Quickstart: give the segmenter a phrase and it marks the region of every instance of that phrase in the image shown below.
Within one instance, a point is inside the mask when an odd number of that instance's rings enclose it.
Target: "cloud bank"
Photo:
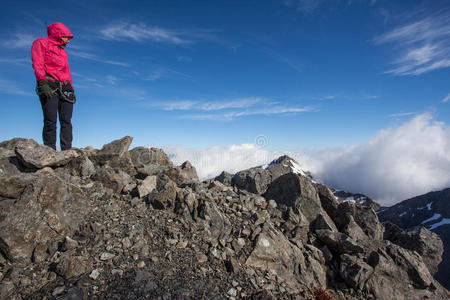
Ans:
[[[397,127],[381,130],[367,141],[361,144],[347,147],[314,150],[302,149],[295,151],[276,151],[258,147],[256,144],[248,144],[225,146],[216,146],[200,149],[187,149],[170,145],[163,148],[176,165],[188,159],[196,168],[201,179],[210,178],[217,175],[223,170],[233,173],[248,168],[265,164],[285,153],[297,160],[304,170],[309,170],[316,180],[336,188],[368,195],[383,205],[390,205],[417,195],[423,194],[433,190],[439,190],[450,186],[450,129],[447,124],[435,121],[432,115],[426,113],[417,116]]]

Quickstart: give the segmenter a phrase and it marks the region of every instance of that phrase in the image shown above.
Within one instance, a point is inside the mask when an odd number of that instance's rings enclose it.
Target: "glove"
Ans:
[[[39,95],[44,97],[48,99],[52,97],[53,94],[51,89],[49,85],[47,80],[43,80],[43,79],[38,81],[38,87]]]

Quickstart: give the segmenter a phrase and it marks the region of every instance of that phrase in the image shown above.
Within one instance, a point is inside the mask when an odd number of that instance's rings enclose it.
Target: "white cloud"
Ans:
[[[438,69],[450,67],[450,11],[444,11],[399,27],[392,30],[374,39],[375,44],[383,44],[390,43],[394,45],[394,49],[398,49],[398,58],[391,63],[396,67],[383,72],[396,75],[420,75]]]
[[[447,103],[450,99],[450,92],[442,101],[442,103]]]
[[[31,58],[15,58],[1,57],[0,59],[0,63],[5,63],[12,64],[20,66],[30,66],[31,64]]]
[[[241,98],[229,100],[219,101],[198,101],[188,100],[168,101],[164,101],[158,102],[156,101],[148,103],[147,106],[151,107],[155,107],[170,111],[175,110],[188,110],[211,111],[227,109],[246,108],[262,102],[265,100],[258,97],[249,97],[247,98]]]
[[[141,42],[145,40],[150,40],[156,42],[161,42],[175,44],[181,44],[190,43],[190,41],[181,37],[181,33],[166,29],[158,27],[149,27],[143,23],[135,24],[124,22],[120,22],[118,23],[112,24],[105,28],[99,31],[102,37],[108,40],[114,40],[118,41],[125,40],[132,40],[136,42]]]
[[[4,47],[9,48],[27,48],[31,49],[32,44],[36,37],[30,34],[22,33],[15,33],[13,38],[2,43]]]
[[[123,67],[130,67],[130,65],[124,62],[117,61],[106,59],[101,58],[96,55],[91,53],[78,51],[73,51],[75,52],[70,52],[70,55],[73,56],[85,59],[99,62],[107,64],[115,65]]]
[[[277,107],[273,107],[269,107],[261,109],[255,109],[255,108],[238,111],[235,111],[223,113],[199,114],[197,114],[186,116],[187,119],[199,120],[222,121],[230,121],[240,117],[255,115],[264,115],[268,116],[273,115],[287,115],[304,112],[310,112],[315,110],[311,107],[282,107],[284,106]]]
[[[167,101],[149,101],[142,105],[146,107],[155,108],[170,111],[189,111],[190,114],[181,117],[185,119],[196,120],[223,121],[230,121],[240,117],[243,117],[253,115],[287,115],[297,113],[314,111],[314,107],[292,107],[280,105],[278,102],[272,102],[260,97],[247,97],[228,100],[216,101],[201,101],[189,100]]]
[[[391,117],[403,117],[407,116],[416,115],[416,113],[412,112],[403,112],[401,113],[397,113],[388,115]]]
[[[381,130],[370,139],[362,144],[346,147],[330,149],[287,151],[275,151],[263,148],[259,148],[254,144],[233,145],[225,147],[217,146],[201,149],[186,149],[168,146],[164,148],[174,162],[179,163],[188,160],[196,167],[201,179],[209,178],[217,175],[223,170],[233,173],[237,171],[258,165],[262,165],[283,154],[287,154],[297,160],[301,165],[303,169],[311,171],[315,179],[337,188],[366,194],[372,197],[384,205],[390,205],[402,200],[434,190],[439,190],[450,186],[450,128],[446,124],[435,121],[430,114],[425,113],[417,116],[397,127]]]
[[[1,79],[0,80],[0,93],[5,94],[23,96],[34,96],[35,94],[30,91],[26,90],[25,90],[21,87],[15,82],[9,80]]]

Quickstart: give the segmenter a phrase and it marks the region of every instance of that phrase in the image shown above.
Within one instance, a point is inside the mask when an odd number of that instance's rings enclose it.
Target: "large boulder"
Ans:
[[[320,214],[325,216],[326,212],[322,208],[321,203],[314,185],[309,178],[293,173],[288,173],[281,176],[269,185],[267,191],[263,196],[268,200],[273,199],[277,202],[278,205],[284,205],[288,207],[291,207],[301,212],[308,220],[310,222],[314,221]]]
[[[272,180],[271,177],[270,172],[266,170],[261,167],[257,167],[237,172],[232,178],[231,183],[235,186],[240,189],[246,190],[252,193],[258,194],[262,194],[266,191],[268,186]]]
[[[232,228],[231,223],[226,215],[220,211],[216,204],[207,200],[202,199],[199,204],[199,217],[206,221],[205,224],[206,239],[210,241],[216,241],[219,239],[226,239],[230,235]]]
[[[167,167],[172,167],[173,165],[166,154],[162,149],[156,148],[137,147],[130,150],[130,156],[133,164],[139,173],[150,175],[154,172],[153,169],[158,168],[162,166]]]
[[[51,169],[43,169],[42,172],[36,174],[34,180],[27,185],[17,199],[6,200],[0,201],[0,248],[5,256],[11,261],[20,265],[24,265],[30,263],[34,248],[39,244],[45,244],[49,241],[61,238],[61,236],[70,235],[78,228],[84,217],[88,214],[89,198],[85,195],[81,189],[69,184],[55,176]]]
[[[324,269],[320,267],[320,263],[310,254],[305,260],[302,250],[292,243],[279,231],[269,222],[266,222],[262,231],[257,237],[253,251],[247,259],[245,265],[258,269],[263,272],[275,274],[280,281],[294,293],[298,293],[301,288],[320,285],[321,286],[326,286],[326,277]]]
[[[358,225],[370,239],[378,241],[382,240],[383,236],[384,228],[373,209],[368,207],[363,207],[359,205],[349,201],[340,204],[334,214],[334,221],[340,230],[344,230],[353,220]]]
[[[148,179],[149,182],[146,183],[147,187],[151,191],[146,197],[148,203],[157,209],[174,209],[177,196],[177,186],[171,179],[164,175],[157,177],[156,186],[153,186],[153,179]],[[141,190],[142,193],[142,187]]]
[[[444,250],[442,241],[437,234],[432,232],[424,227],[420,226],[407,229],[404,230],[392,223],[386,222],[385,225],[384,239],[388,240],[406,249],[415,251],[422,256],[425,263],[431,274],[435,274],[437,272],[439,263],[442,261],[442,255]]]
[[[166,175],[170,178],[179,186],[194,184],[199,182],[199,179],[195,168],[189,161],[185,161],[182,165],[178,167],[174,167],[166,168],[162,173]]]
[[[101,164],[105,164],[105,163],[114,159],[121,158],[127,153],[130,145],[131,145],[133,138],[129,136],[122,137],[124,138],[116,140],[104,145],[101,150],[92,153],[93,158],[97,163]]]
[[[48,146],[38,144],[32,140],[26,140],[18,143],[15,148],[15,151],[20,161],[24,166],[34,169],[41,169],[47,167],[54,167],[66,165],[68,163],[73,159],[78,157],[81,155],[75,150],[56,151]]]

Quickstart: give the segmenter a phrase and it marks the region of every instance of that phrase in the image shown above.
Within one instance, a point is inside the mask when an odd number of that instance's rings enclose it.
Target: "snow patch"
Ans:
[[[431,230],[435,229],[440,226],[450,224],[450,219],[445,218],[444,217],[441,221],[432,225],[431,225],[429,229]]]
[[[421,222],[421,224],[424,224],[431,221],[439,219],[441,216],[441,214],[439,214],[435,213],[433,216]]]
[[[355,201],[353,196],[349,197],[342,201],[345,202],[351,202],[356,203],[356,201]]]
[[[427,209],[427,210],[431,210],[431,207],[433,203],[431,202],[426,205]]]
[[[404,212],[402,213],[401,213],[397,216],[401,217],[405,216],[407,213],[408,212]]]

